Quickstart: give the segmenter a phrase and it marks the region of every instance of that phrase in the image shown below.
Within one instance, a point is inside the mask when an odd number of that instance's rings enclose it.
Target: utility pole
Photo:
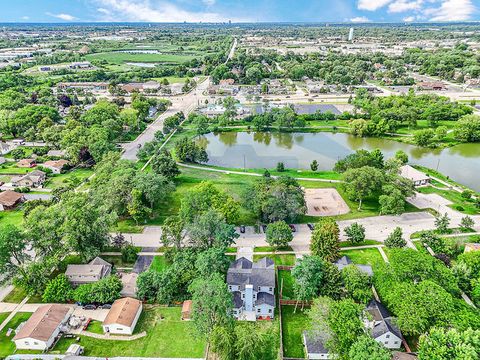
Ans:
[[[437,163],[436,171],[438,172],[440,162],[440,158],[439,156]]]

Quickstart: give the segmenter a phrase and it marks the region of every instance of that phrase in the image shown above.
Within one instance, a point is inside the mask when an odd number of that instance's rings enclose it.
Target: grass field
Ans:
[[[69,183],[70,182],[78,182],[80,183],[84,181],[95,172],[91,169],[79,169],[81,168],[62,174],[50,175],[46,184],[45,188],[55,188]]]
[[[122,64],[127,62],[160,63],[164,63],[181,64],[191,60],[196,56],[181,54],[183,55],[175,54],[137,54],[118,52],[113,51],[111,52],[106,52],[86,55],[86,59],[89,61],[93,61],[97,60],[101,61],[105,61],[112,64]]]
[[[294,288],[294,280],[289,270],[279,270],[278,273],[278,289],[279,293],[281,288],[282,290],[282,298],[285,299],[293,300],[295,299]]]
[[[282,328],[283,342],[284,356],[291,358],[305,358],[305,356],[302,335],[303,331],[307,329],[309,325],[309,319],[304,309],[303,312],[300,306],[294,313],[295,306],[281,306],[282,316]]]
[[[101,258],[106,261],[118,268],[132,268],[135,262],[124,262],[121,255],[102,255]]]
[[[85,356],[110,357],[118,356],[120,354],[125,357],[158,357],[203,358],[206,346],[206,342],[197,334],[194,331],[192,322],[184,321],[181,320],[181,307],[154,307],[146,306],[142,314],[135,330],[135,334],[146,330],[147,335],[139,339],[131,341],[124,341],[104,340],[81,336],[81,345],[85,347]],[[51,354],[63,354],[75,340],[62,338],[58,343]]]
[[[378,264],[385,263],[378,249],[376,248],[370,248],[368,249],[359,249],[353,250],[341,251],[341,256],[345,255],[349,257],[354,264],[370,265],[374,267]]]
[[[160,272],[164,271],[169,265],[166,260],[165,256],[161,256],[157,255],[158,256],[155,256],[150,266],[150,269],[153,270]]]
[[[9,328],[15,329],[23,322],[27,320],[31,315],[31,313],[17,313],[8,323],[6,327],[0,332],[0,359],[10,355],[14,354],[15,350],[15,343],[11,340],[15,336],[15,332],[11,332],[10,337],[5,336]],[[0,316],[0,324],[7,317],[8,313],[2,313]]]
[[[23,222],[23,213],[21,210],[17,209],[18,210],[14,210],[4,211],[0,212],[0,229],[5,226],[8,225],[22,226]]]
[[[264,257],[268,257],[274,261],[275,265],[286,265],[293,266],[295,263],[295,255],[291,254],[270,254],[268,255],[254,255],[253,258],[254,261],[258,261],[260,259]]]
[[[449,190],[447,189],[443,190],[439,189],[429,186],[425,187],[421,187],[417,189],[420,193],[427,194],[437,194],[443,197],[452,202],[452,204],[448,206],[462,213],[469,215],[476,215],[480,213],[480,209],[476,207],[473,199],[467,200],[462,197],[460,193],[454,190]]]
[[[86,330],[93,333],[102,334],[104,333],[102,325],[102,322],[94,320],[92,320],[89,324]]]

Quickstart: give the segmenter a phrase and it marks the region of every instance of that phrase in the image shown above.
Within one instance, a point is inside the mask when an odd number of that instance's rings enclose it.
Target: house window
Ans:
[[[34,342],[34,345],[38,345],[38,342]]]
[[[273,291],[273,288],[271,287],[270,286],[269,291]]]
[[[271,313],[272,313],[272,309],[269,309],[268,312]]]
[[[258,287],[258,291],[261,291],[261,287],[259,285]]]
[[[242,294],[242,299],[244,299],[245,298],[245,294],[243,292]]]
[[[260,307],[258,310],[257,308],[257,312],[260,313],[261,311]]]
[[[230,285],[228,286],[229,290],[232,290],[232,286]]]
[[[397,344],[400,342],[396,341],[394,343],[395,345],[399,345]]]
[[[389,344],[388,343],[388,341],[385,341],[385,345]]]
[[[390,338],[390,334],[388,334],[387,333],[386,338]]]

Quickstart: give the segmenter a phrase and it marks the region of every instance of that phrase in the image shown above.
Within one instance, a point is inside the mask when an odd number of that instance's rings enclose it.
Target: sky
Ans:
[[[226,21],[239,22],[404,22],[480,21],[480,0],[0,0],[0,22],[168,22],[222,22]]]

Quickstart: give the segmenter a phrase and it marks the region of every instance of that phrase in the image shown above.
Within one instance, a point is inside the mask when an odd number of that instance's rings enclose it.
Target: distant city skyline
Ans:
[[[480,21],[480,0],[295,0],[135,0],[22,0],[14,2],[10,0],[0,0],[1,7],[0,22],[168,22],[336,22],[350,22],[354,23],[371,22],[431,22],[454,21]]]

